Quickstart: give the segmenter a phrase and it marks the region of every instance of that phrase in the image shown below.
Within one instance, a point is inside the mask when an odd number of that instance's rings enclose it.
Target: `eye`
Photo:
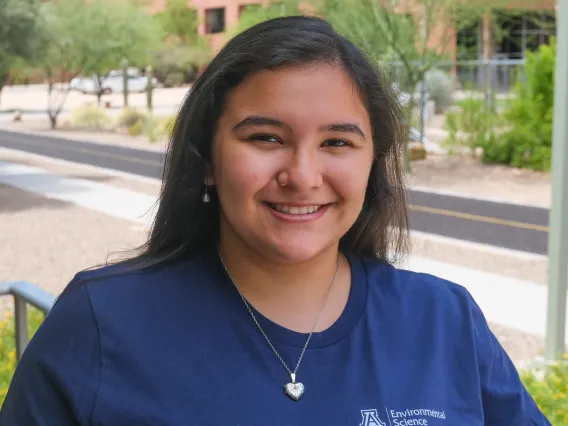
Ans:
[[[253,141],[258,141],[272,143],[281,143],[280,139],[278,137],[268,134],[255,134],[248,137],[248,140]]]
[[[332,147],[343,147],[349,146],[353,145],[349,142],[344,140],[338,139],[329,139],[331,140],[326,140],[323,144],[323,146]]]

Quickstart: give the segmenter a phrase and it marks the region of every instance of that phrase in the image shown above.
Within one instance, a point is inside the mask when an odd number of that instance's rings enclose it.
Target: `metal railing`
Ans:
[[[16,342],[16,359],[20,360],[23,353],[29,341],[27,308],[28,304],[33,306],[42,312],[46,315],[50,310],[55,302],[56,297],[50,293],[28,282],[22,281],[17,282],[0,282],[0,296],[5,296],[9,295],[13,296],[14,302],[15,338]]]
[[[497,93],[506,93],[511,91],[519,78],[524,79],[526,59],[514,59],[494,58],[490,60],[479,59],[475,60],[441,61],[437,62],[433,68],[442,70],[451,75],[454,74],[457,80],[463,88],[469,87],[480,90],[490,87]],[[407,84],[406,70],[402,63],[398,61],[391,61],[382,64],[388,72],[392,81],[402,88],[406,88]],[[420,62],[410,60],[410,64],[420,68]]]

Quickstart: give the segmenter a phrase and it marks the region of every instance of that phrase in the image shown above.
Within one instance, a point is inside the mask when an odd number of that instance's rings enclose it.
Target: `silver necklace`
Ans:
[[[217,249],[219,257],[227,275],[228,275],[238,292],[254,322],[272,350],[289,374],[291,381],[284,385],[284,391],[287,396],[294,401],[299,401],[303,395],[306,387],[300,382],[296,382],[296,374],[317,325],[327,304],[328,300],[337,278],[340,264],[340,255],[337,256],[336,270],[323,305],[316,319],[312,329],[308,336],[297,363],[294,370],[291,370],[275,348],[256,318],[249,304],[235,281],[228,270],[224,262],[219,249]]]

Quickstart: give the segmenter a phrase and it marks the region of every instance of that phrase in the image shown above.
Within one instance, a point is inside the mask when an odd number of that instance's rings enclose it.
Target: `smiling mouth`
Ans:
[[[317,212],[321,209],[329,205],[329,204],[318,205],[304,206],[294,206],[282,204],[277,204],[266,202],[263,204],[265,204],[274,210],[281,213],[292,215],[303,215],[312,214]]]

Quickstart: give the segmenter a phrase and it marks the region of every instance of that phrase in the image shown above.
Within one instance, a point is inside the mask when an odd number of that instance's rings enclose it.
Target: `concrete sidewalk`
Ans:
[[[468,289],[484,312],[489,322],[508,327],[540,338],[545,336],[547,288],[543,285],[440,261],[415,256],[411,256],[401,266],[411,270],[433,274],[460,284]],[[146,227],[150,225],[156,206],[155,196],[84,179],[73,178],[51,172],[41,168],[0,161],[0,183],[34,193],[51,199],[68,202],[81,207],[135,223]],[[566,336],[568,342],[568,329]]]

